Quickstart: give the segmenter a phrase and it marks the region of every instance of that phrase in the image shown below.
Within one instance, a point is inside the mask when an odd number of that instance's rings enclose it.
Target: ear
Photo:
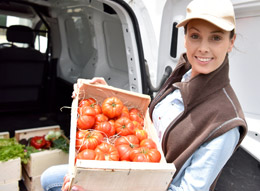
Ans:
[[[228,49],[228,53],[231,52],[234,46],[234,45],[236,38],[236,34],[234,34],[234,35],[230,41],[230,44]]]

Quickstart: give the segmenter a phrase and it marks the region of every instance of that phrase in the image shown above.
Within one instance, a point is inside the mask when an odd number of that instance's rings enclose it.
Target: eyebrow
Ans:
[[[219,33],[224,34],[224,31],[220,30],[215,30],[217,31],[213,31],[210,33]],[[195,27],[192,26],[192,27],[187,30],[193,29],[199,32],[201,31]]]

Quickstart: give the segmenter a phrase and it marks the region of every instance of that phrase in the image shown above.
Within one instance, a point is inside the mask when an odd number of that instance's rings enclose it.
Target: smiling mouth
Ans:
[[[198,61],[203,62],[205,63],[210,61],[214,59],[212,58],[208,58],[195,56],[195,57]]]

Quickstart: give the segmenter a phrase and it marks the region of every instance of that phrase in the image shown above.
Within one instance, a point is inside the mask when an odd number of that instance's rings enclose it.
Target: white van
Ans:
[[[69,114],[61,114],[60,107],[71,105],[71,94],[74,84],[78,78],[90,79],[96,76],[104,77],[109,85],[136,92],[147,94],[153,97],[175,66],[181,53],[185,51],[183,44],[184,34],[183,29],[176,29],[177,23],[185,17],[185,9],[190,0],[41,0],[0,0],[0,109],[2,125],[0,121],[1,132],[7,130],[12,131],[24,128],[23,124],[15,121],[21,118],[23,119],[39,113],[39,121],[32,125],[42,126],[48,124],[48,119],[58,123],[69,137]],[[249,132],[241,147],[259,162],[260,158],[260,100],[260,91],[258,87],[260,66],[258,62],[258,54],[260,50],[260,45],[257,41],[260,30],[257,23],[260,23],[260,0],[233,0],[237,21],[237,39],[234,50],[230,55],[230,79],[244,110],[249,127]],[[31,127],[31,123],[24,126]]]

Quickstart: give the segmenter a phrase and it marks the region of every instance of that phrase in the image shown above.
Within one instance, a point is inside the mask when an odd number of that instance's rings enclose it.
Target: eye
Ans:
[[[212,40],[214,41],[218,41],[222,40],[222,37],[218,35],[214,35],[213,37],[212,35]]]
[[[197,34],[192,34],[189,36],[193,39],[198,39],[199,37],[199,35]]]

